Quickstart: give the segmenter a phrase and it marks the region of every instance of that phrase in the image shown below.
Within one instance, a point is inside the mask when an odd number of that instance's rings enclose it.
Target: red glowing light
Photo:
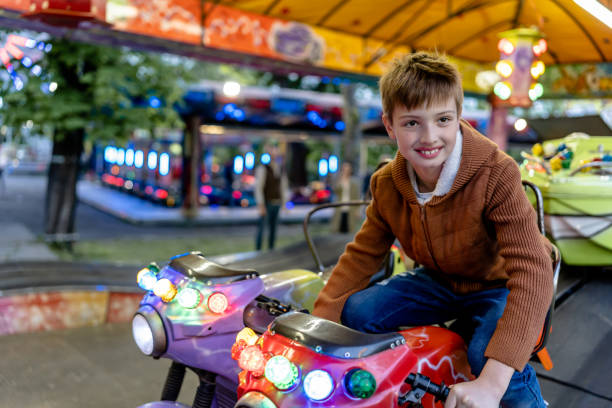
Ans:
[[[162,200],[167,198],[168,197],[168,193],[167,191],[162,189],[158,189],[155,194],[157,198],[162,199]]]
[[[262,351],[258,345],[251,345],[243,349],[238,360],[238,364],[240,368],[247,371],[251,371],[255,376],[261,376],[265,369],[266,360],[264,355]]]
[[[232,193],[232,197],[235,199],[240,199],[242,197],[242,193],[240,191],[236,190],[235,189]]]
[[[201,187],[201,190],[202,194],[208,195],[212,193],[212,187],[209,185],[205,185]]]
[[[542,38],[537,43],[533,45],[532,49],[535,55],[539,57],[541,55],[547,51],[547,44],[546,40]]]
[[[223,313],[227,308],[229,304],[227,297],[223,293],[219,292],[215,292],[209,296],[208,301],[208,307],[211,312],[219,314]]]
[[[149,195],[152,195],[154,191],[154,190],[152,186],[146,186],[145,189],[145,193]]]
[[[503,53],[507,55],[509,55],[513,53],[515,49],[514,44],[509,40],[505,38],[502,38],[498,43],[498,50]]]

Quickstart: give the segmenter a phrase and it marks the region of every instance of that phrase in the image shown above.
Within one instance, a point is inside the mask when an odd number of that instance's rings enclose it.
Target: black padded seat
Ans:
[[[343,359],[353,359],[366,357],[405,344],[404,336],[396,332],[376,334],[363,333],[322,318],[299,312],[290,312],[276,318],[270,326],[270,331],[296,341],[312,349],[317,352]]]
[[[169,264],[171,268],[188,276],[203,279],[232,277],[243,278],[253,277],[259,275],[254,269],[234,269],[223,266],[206,259],[200,252],[192,252],[180,256],[174,257]]]

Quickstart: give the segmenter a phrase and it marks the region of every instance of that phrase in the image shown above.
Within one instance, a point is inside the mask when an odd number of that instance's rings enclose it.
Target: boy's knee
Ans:
[[[361,294],[362,293],[358,292],[349,297],[345,303],[341,316],[341,322],[346,326],[359,331],[367,331],[367,327],[371,320],[368,312],[372,309],[364,305]]]

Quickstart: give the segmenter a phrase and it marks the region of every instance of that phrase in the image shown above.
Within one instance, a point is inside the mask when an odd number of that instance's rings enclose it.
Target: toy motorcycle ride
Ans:
[[[239,375],[238,400],[234,408],[284,408],[325,406],[370,408],[397,407],[440,407],[448,392],[445,386],[473,379],[467,358],[467,347],[462,337],[445,327],[421,326],[395,332],[379,334],[363,333],[324,319],[298,312],[291,312],[277,317],[264,334],[259,336],[246,331],[239,333],[232,348],[232,356],[243,370]],[[554,304],[554,295],[538,343],[533,353],[533,357],[543,350],[550,327]],[[552,262],[555,293],[561,261],[558,250],[553,245]],[[544,230],[538,210],[540,231]]]
[[[308,222],[312,214],[335,203],[317,207],[311,211],[304,221],[305,236],[320,270],[318,274],[302,269],[288,270],[262,275],[251,269],[242,270],[228,268],[208,260],[200,253],[194,252],[176,256],[163,269],[154,264],[138,272],[139,287],[147,290],[132,321],[133,336],[136,343],[144,354],[157,358],[163,357],[172,360],[160,401],[147,403],[140,408],[188,407],[175,401],[178,397],[187,368],[198,375],[199,383],[193,403],[194,408],[219,408],[232,407],[237,399],[236,395],[239,367],[231,357],[231,347],[238,332],[246,326],[255,333],[263,333],[275,317],[291,310],[311,310],[317,295],[324,285],[326,271],[320,263],[320,259],[308,232]],[[383,265],[377,279],[383,279],[391,275],[393,268],[401,269],[394,252]],[[364,205],[364,202],[351,202],[350,205]]]
[[[299,312],[292,312],[278,317],[261,337],[251,338],[244,333],[239,334],[232,353],[243,369],[239,376],[238,401],[234,408],[279,408],[306,407],[326,405],[364,407],[402,407],[420,403],[424,406],[434,406],[434,397],[418,392],[418,388],[411,388],[410,381],[418,374],[427,376],[434,382],[445,384],[452,384],[473,379],[467,359],[467,349],[461,337],[452,331],[440,327],[424,326],[398,332],[379,334],[366,334],[327,320]]]

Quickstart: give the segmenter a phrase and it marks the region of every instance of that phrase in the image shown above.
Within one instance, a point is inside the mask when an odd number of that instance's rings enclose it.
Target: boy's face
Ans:
[[[420,107],[409,110],[403,105],[397,105],[392,114],[392,121],[385,114],[382,118],[390,139],[395,140],[402,155],[412,166],[418,174],[426,173],[430,174],[436,171],[441,171],[443,164],[451,154],[455,145],[457,132],[459,128],[459,119],[454,98],[449,98],[445,103],[435,104],[427,108]]]

